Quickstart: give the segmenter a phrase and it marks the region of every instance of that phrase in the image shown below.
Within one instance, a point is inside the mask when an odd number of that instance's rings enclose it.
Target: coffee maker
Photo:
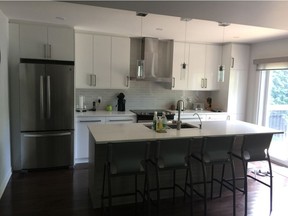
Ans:
[[[126,100],[124,99],[125,95],[122,93],[121,93],[116,97],[118,98],[118,102],[117,107],[118,107],[118,111],[125,111],[125,106]]]

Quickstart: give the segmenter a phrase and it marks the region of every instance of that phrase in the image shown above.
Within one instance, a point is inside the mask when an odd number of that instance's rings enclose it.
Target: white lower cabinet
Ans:
[[[88,142],[89,144],[89,133],[88,126],[91,124],[109,124],[132,123],[136,123],[136,116],[120,116],[104,117],[106,116],[100,117],[93,117],[89,116],[85,117],[81,116],[82,117],[76,117],[75,126],[75,135],[74,164],[81,163],[87,163],[88,161],[89,153],[88,151],[89,147]]]
[[[80,117],[76,119],[75,130],[75,139],[74,160],[74,164],[81,163],[87,163],[88,161],[88,150],[89,136],[88,125],[93,124],[105,124],[105,117]]]

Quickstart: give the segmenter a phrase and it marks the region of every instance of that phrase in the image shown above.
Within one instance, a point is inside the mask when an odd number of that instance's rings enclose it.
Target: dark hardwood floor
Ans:
[[[8,185],[0,201],[0,216],[60,216],[68,215],[83,216],[100,215],[100,209],[94,210],[91,204],[88,192],[88,171],[86,166],[81,165],[71,169],[66,169],[43,171],[36,171],[24,173],[13,173]],[[272,216],[283,216],[288,215],[288,173],[287,169],[274,165],[274,195]],[[269,189],[253,181],[249,181],[249,215],[258,216],[262,216],[269,215]],[[227,192],[219,199],[208,200],[208,215],[215,216],[228,216],[232,215],[232,198],[231,193]],[[189,199],[184,202],[182,198],[178,198],[173,206],[172,200],[162,200],[161,205],[160,216],[183,216],[190,215],[189,204]],[[126,205],[113,208],[113,215],[128,215],[134,215],[134,205]],[[242,194],[237,192],[237,215],[243,215],[243,207],[244,198]],[[195,215],[203,215],[201,201],[195,201]],[[139,204],[137,215],[144,215],[145,212]]]

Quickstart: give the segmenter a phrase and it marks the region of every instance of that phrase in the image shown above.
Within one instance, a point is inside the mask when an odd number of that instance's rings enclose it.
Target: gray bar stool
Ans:
[[[175,201],[176,188],[180,189],[184,194],[185,197],[186,193],[185,189],[176,183],[176,171],[182,169],[186,170],[188,168],[187,161],[187,156],[189,155],[190,147],[189,148],[190,143],[189,139],[172,139],[166,140],[156,141],[156,147],[154,157],[150,161],[155,170],[156,176],[156,188],[150,189],[150,192],[157,191],[157,202],[156,204],[157,208],[157,212],[159,215],[160,201],[160,191],[165,190],[173,190],[173,204]],[[165,186],[161,185],[160,174],[163,171],[173,171],[173,182],[171,186]]]
[[[273,180],[271,163],[269,153],[269,149],[273,134],[252,134],[250,135],[244,135],[243,138],[243,142],[241,148],[241,152],[233,152],[233,156],[241,160],[243,165],[244,177],[236,178],[236,180],[244,180],[244,190],[241,189],[237,187],[237,189],[245,194],[245,215],[247,215],[247,210],[248,192],[247,181],[248,177],[253,179],[265,185],[270,188],[270,214],[272,211],[272,206],[273,184]],[[269,168],[269,173],[266,173],[269,175],[270,179],[270,183],[268,184],[262,181],[247,173],[248,162],[256,162],[259,161],[267,161]]]
[[[112,198],[127,196],[135,196],[135,212],[137,212],[137,201],[138,203],[137,195],[140,194],[144,200],[144,187],[147,187],[149,190],[149,184],[146,173],[147,167],[147,161],[149,156],[149,152],[150,142],[128,142],[126,143],[111,143],[107,144],[107,155],[106,162],[104,166],[103,180],[102,189],[101,201],[102,215],[104,212],[104,200],[108,199],[109,216],[110,214],[111,216]],[[134,176],[134,192],[130,192],[118,194],[112,194],[112,185],[111,179],[117,177],[122,176],[126,176],[130,175]],[[145,175],[145,180],[142,191],[138,189],[137,180],[138,175]],[[108,195],[105,195],[105,191],[106,173],[107,175],[108,191]],[[147,195],[149,200],[149,193],[148,195]]]
[[[222,194],[222,185],[233,192],[233,215],[236,216],[236,211],[235,180],[235,176],[234,165],[231,154],[235,138],[234,136],[215,136],[213,137],[203,137],[202,142],[201,148],[200,152],[191,152],[191,161],[189,164],[189,172],[192,172],[191,165],[193,160],[200,162],[202,167],[203,181],[197,182],[193,182],[192,178],[190,178],[190,182],[185,183],[192,189],[190,189],[204,200],[204,215],[207,215],[207,183],[211,183],[211,188],[210,195],[212,200],[213,196],[213,190],[214,182],[220,183],[220,189],[219,198]],[[224,179],[225,169],[225,165],[230,165],[232,174],[232,178],[233,182],[232,184],[226,179]],[[214,165],[222,165],[221,179],[219,179],[214,177]],[[194,186],[198,184],[203,184],[203,194],[198,190],[196,190]],[[207,177],[207,167],[211,165],[211,178],[208,182]],[[192,141],[193,144],[193,138]]]

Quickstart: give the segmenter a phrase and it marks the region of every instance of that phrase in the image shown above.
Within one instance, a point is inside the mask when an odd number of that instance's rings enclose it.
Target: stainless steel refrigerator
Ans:
[[[72,166],[74,161],[74,66],[74,62],[52,61],[39,60],[21,59],[19,71],[19,83],[20,117],[21,139],[21,169],[46,168],[68,166]]]

